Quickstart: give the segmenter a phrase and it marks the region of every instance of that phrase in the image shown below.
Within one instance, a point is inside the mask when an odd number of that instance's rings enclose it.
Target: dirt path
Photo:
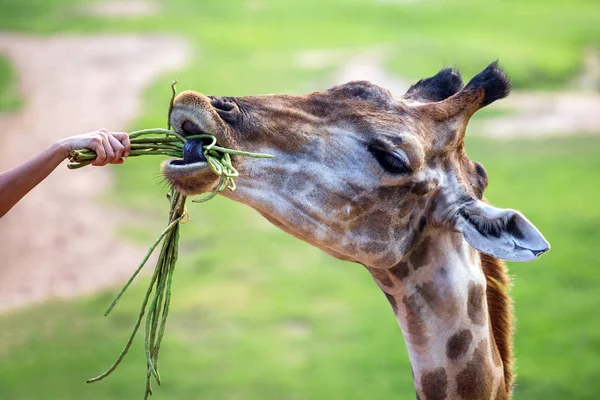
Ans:
[[[596,93],[572,92],[528,92],[514,91],[509,97],[495,104],[496,109],[505,109],[509,114],[487,119],[481,122],[474,132],[481,132],[487,136],[500,137],[525,137],[554,136],[589,133],[590,134],[600,134],[600,94]]]
[[[144,88],[159,74],[182,67],[187,61],[188,45],[180,39],[162,36],[100,36],[84,37],[62,36],[42,38],[0,33],[0,51],[10,57],[19,75],[19,83],[24,105],[20,112],[13,114],[0,114],[0,170],[5,170],[28,158],[60,138],[104,127],[110,130],[123,130],[140,112],[140,97]],[[119,219],[127,211],[110,209],[99,205],[98,198],[111,186],[112,169],[90,167],[71,172],[62,164],[49,178],[37,187],[0,221],[0,311],[33,303],[51,297],[67,298],[112,285],[126,278],[145,253],[145,249],[132,247],[116,237],[115,230]]]

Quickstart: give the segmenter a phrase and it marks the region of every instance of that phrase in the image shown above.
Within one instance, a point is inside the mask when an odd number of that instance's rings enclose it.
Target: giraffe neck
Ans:
[[[486,297],[486,279],[482,269],[479,253],[470,247],[459,234],[434,231],[424,238],[406,258],[389,269],[368,268],[377,283],[384,292],[392,306],[404,336],[411,363],[417,398],[422,400],[441,399],[504,399],[509,397],[505,387],[502,362],[492,334]]]

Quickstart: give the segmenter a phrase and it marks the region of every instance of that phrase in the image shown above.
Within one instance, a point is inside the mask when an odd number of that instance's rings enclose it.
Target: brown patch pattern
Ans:
[[[390,271],[397,279],[402,280],[406,278],[409,274],[410,272],[409,267],[407,263],[402,261],[397,263],[397,264],[390,268]]]
[[[463,356],[468,350],[472,341],[473,337],[472,333],[469,329],[465,329],[458,332],[451,336],[447,343],[446,348],[446,353],[447,357],[453,360]]]
[[[371,274],[378,284],[380,284],[390,288],[393,286],[393,283],[389,277],[387,271],[382,269],[376,268],[372,268],[368,267],[368,269]]]
[[[431,260],[430,247],[430,240],[427,236],[419,244],[415,250],[411,253],[410,258],[410,262],[414,269],[415,270],[423,266],[428,264]]]
[[[412,295],[403,297],[403,304],[406,312],[407,332],[410,342],[416,345],[422,345],[426,344],[426,336],[425,338],[426,327],[425,323],[420,316],[420,307],[417,301],[417,293]]]
[[[426,282],[421,285],[417,285],[416,288],[417,293],[423,298],[428,306],[437,314],[437,310],[443,307],[437,288],[434,282]]]
[[[486,320],[486,316],[484,313],[484,287],[475,283],[471,282],[469,285],[468,292],[467,309],[469,317],[473,323],[479,325],[483,325]]]
[[[424,396],[426,400],[443,400],[447,398],[447,388],[448,384],[446,372],[444,368],[440,367],[430,372],[425,373],[421,378],[421,388]]]
[[[483,339],[480,343],[474,353],[472,359],[468,362],[466,367],[457,375],[457,391],[460,397],[464,400],[478,400],[490,398],[492,393],[493,377],[493,371],[491,366],[487,361],[486,355],[488,348],[488,344],[487,339]]]
[[[417,293],[423,298],[427,305],[437,317],[442,319],[456,316],[458,309],[458,304],[453,296],[449,296],[448,298],[444,298],[434,282],[427,282],[420,285],[416,286]]]

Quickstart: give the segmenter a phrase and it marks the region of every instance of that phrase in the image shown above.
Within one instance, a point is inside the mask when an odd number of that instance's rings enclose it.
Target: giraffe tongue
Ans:
[[[183,160],[184,164],[188,164],[195,163],[203,161],[207,161],[203,153],[203,143],[201,139],[190,139],[184,144],[183,153]]]
[[[201,139],[188,139],[184,145],[183,150],[183,160],[172,160],[170,164],[179,165],[184,165],[197,163],[202,162],[207,162],[206,158],[203,153],[203,143]]]

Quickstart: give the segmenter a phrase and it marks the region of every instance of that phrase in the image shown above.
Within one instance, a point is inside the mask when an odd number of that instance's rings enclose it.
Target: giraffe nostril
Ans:
[[[185,135],[197,135],[202,133],[202,132],[199,126],[193,122],[189,120],[185,120],[182,125],[182,129]]]
[[[234,109],[236,105],[226,99],[218,98],[216,98],[216,97],[211,99],[211,104],[215,109],[223,111],[230,111]]]
[[[235,121],[239,114],[239,109],[236,103],[232,100],[228,98],[211,97],[211,104],[216,111],[222,119],[226,121],[231,123]]]

